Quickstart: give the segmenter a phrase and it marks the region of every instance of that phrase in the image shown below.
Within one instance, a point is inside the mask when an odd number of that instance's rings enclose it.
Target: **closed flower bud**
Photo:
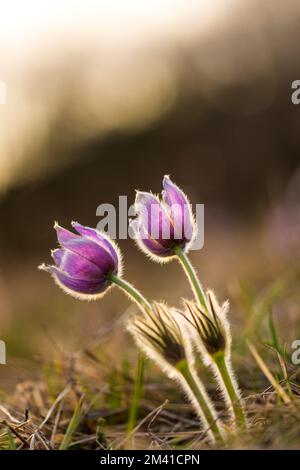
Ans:
[[[184,347],[184,341],[179,324],[176,321],[172,312],[163,303],[154,303],[150,312],[145,316],[137,316],[129,322],[128,329],[133,336],[138,346],[153,360],[164,370],[171,371],[170,366],[174,366],[184,360],[186,355]]]
[[[203,360],[212,370],[218,383],[225,402],[229,417],[234,425],[246,430],[248,425],[239,388],[231,363],[231,335],[228,321],[226,317],[230,303],[225,302],[221,307],[212,291],[207,291],[207,311],[204,311],[194,303],[186,302],[186,310],[183,315],[186,319],[193,339],[196,347],[200,353]]]
[[[207,299],[207,311],[199,307],[195,302],[185,301],[186,310],[184,315],[191,327],[191,332],[196,341],[196,344],[201,345],[205,352],[212,356],[218,352],[222,352],[226,353],[230,347],[230,337],[229,326],[226,318],[226,314],[228,309],[228,302],[225,302],[222,307],[220,307],[212,291],[207,291],[206,297]]]
[[[55,223],[55,227],[60,248],[53,250],[52,255],[55,265],[50,265],[42,264],[39,268],[48,272],[52,275],[57,284],[66,292],[77,298],[84,299],[95,299],[103,295],[111,284],[110,275],[121,275],[121,258],[118,249],[113,242],[95,229],[83,226],[73,221],[72,225],[77,232],[76,234],[69,231]]]
[[[152,310],[148,312],[146,316],[138,316],[128,322],[128,329],[133,336],[138,347],[153,361],[157,364],[168,377],[176,382],[182,389],[193,406],[200,419],[209,440],[213,442],[216,440],[223,441],[224,435],[222,426],[218,419],[213,405],[202,383],[197,375],[194,365],[194,357],[189,336],[184,325],[184,320],[181,314],[175,310],[171,309],[160,303],[152,304]]]
[[[138,246],[147,254],[158,261],[167,261],[176,254],[175,250],[177,246],[187,252],[196,234],[196,228],[190,204],[187,197],[180,188],[173,183],[167,175],[163,180],[163,190],[161,198],[150,193],[138,191],[136,196],[135,205],[135,210],[138,216],[131,223]]]

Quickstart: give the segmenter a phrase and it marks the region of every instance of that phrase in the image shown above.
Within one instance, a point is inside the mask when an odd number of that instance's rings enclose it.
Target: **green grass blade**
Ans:
[[[13,437],[11,430],[8,427],[7,431],[7,435],[8,439],[9,450],[16,450],[16,445],[14,440]]]
[[[114,413],[120,406],[120,398],[118,390],[118,378],[117,371],[113,370],[109,378],[109,387],[108,406],[112,419],[110,420],[112,424],[114,420]]]
[[[144,371],[145,361],[143,356],[139,353],[138,360],[137,372],[135,380],[133,394],[131,404],[129,412],[128,424],[127,428],[129,434],[135,426],[138,414],[140,399],[141,401],[143,391]]]
[[[69,446],[71,442],[73,435],[81,421],[83,415],[82,411],[83,401],[84,397],[82,395],[77,405],[74,411],[74,412],[67,429],[62,442],[59,449],[64,450],[68,449]]]
[[[272,343],[273,348],[281,355],[282,355],[282,350],[276,328],[273,317],[272,310],[270,310],[269,313],[269,327],[271,335]]]

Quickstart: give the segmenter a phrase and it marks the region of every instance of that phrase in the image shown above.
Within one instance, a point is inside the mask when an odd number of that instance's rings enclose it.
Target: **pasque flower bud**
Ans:
[[[147,254],[158,261],[166,261],[171,257],[176,255],[175,249],[178,247],[187,252],[196,234],[196,228],[190,204],[187,197],[179,187],[174,184],[168,176],[165,176],[163,180],[163,190],[161,198],[151,193],[137,191],[135,203],[135,209],[138,217],[131,222],[131,228],[133,229],[138,246]]]
[[[155,303],[145,317],[137,316],[133,319],[129,320],[128,329],[133,336],[138,347],[153,361],[157,364],[168,377],[176,382],[183,390],[193,406],[200,419],[210,441],[215,442],[215,440],[223,441],[224,435],[222,426],[218,419],[213,405],[202,383],[197,375],[194,365],[194,359],[193,352],[190,341],[182,324],[183,317],[174,309],[170,309],[162,303]]]
[[[191,331],[196,340],[197,345],[199,340],[208,355],[213,355],[219,352],[227,352],[231,341],[228,322],[226,318],[226,314],[229,306],[228,302],[225,302],[222,307],[220,307],[212,291],[208,290],[206,294],[207,302],[207,310],[205,311],[194,302],[189,301],[185,301],[186,310],[184,315],[186,319],[192,327]]]
[[[233,423],[246,430],[248,425],[239,388],[231,364],[231,337],[229,323],[227,319],[227,314],[229,307],[229,303],[225,302],[220,306],[213,292],[209,289],[206,294],[207,304],[206,311],[194,303],[186,301],[186,310],[183,315],[187,321],[195,345],[203,360],[212,370],[218,383],[226,404],[229,415]]]
[[[77,222],[73,222],[72,225],[78,233],[76,234],[71,232],[55,223],[55,227],[60,248],[53,250],[52,255],[55,265],[49,265],[43,264],[38,267],[50,273],[61,288],[66,292],[77,298],[84,299],[95,299],[103,295],[111,284],[110,275],[121,275],[121,257],[118,249],[114,243],[95,229],[83,226]]]
[[[168,371],[172,377],[172,368],[185,359],[186,355],[184,345],[184,339],[179,325],[176,320],[172,311],[162,303],[153,303],[151,311],[148,312],[147,316],[143,316],[137,315],[134,319],[129,321],[128,325],[128,329],[133,336],[138,346],[153,360],[163,369]]]

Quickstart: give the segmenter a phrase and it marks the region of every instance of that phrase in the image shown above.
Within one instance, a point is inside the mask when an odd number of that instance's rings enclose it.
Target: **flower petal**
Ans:
[[[172,206],[174,203],[183,207],[184,205],[189,204],[188,198],[187,197],[181,189],[173,182],[172,181],[168,175],[165,175],[163,179],[163,189],[164,187],[163,195],[165,202],[169,205],[167,206]]]
[[[174,238],[177,240],[185,240],[183,239],[191,240],[195,233],[195,229],[191,206],[187,197],[183,191],[166,175],[163,180],[163,189],[162,195],[164,202],[168,205],[173,222],[174,228]]]
[[[51,255],[57,267],[60,267],[62,262],[62,259],[64,255],[66,249],[60,248],[56,249],[51,251]]]
[[[100,270],[103,275],[106,275],[110,273],[114,273],[116,274],[118,270],[118,266],[115,261],[110,252],[109,252],[99,244],[95,242],[89,238],[85,237],[79,237],[74,239],[73,239],[64,244],[64,246],[67,250],[80,255],[83,259],[87,260],[91,263],[95,264]]]
[[[79,235],[73,233],[66,229],[62,227],[56,222],[55,221],[54,228],[56,231],[58,241],[61,246],[65,246],[64,245],[72,240],[80,238],[79,237]]]
[[[92,296],[103,293],[108,287],[110,285],[110,281],[103,279],[102,283],[98,280],[93,282],[94,281],[83,279],[78,279],[70,276],[56,267],[54,266],[49,266],[45,269],[52,274],[60,286],[70,294],[74,295],[74,292],[79,294],[90,295]]]
[[[160,242],[164,246],[168,246],[173,239],[174,234],[172,222],[165,208],[158,198],[150,193],[138,191],[136,195],[135,208],[138,215],[139,225],[143,228],[142,235],[147,238],[151,238]]]
[[[116,248],[112,242],[111,240],[110,240],[96,229],[90,227],[84,226],[77,222],[72,221],[72,225],[74,228],[80,235],[88,237],[92,239],[102,247],[106,249],[112,256],[113,257],[115,262],[118,263],[119,261],[119,254]]]
[[[80,254],[75,253],[68,250],[63,250],[64,252],[59,265],[60,270],[64,272],[70,276],[76,279],[87,280],[94,280],[100,282],[106,277],[106,272],[104,272],[94,263],[81,256]]]
[[[150,237],[147,231],[145,231],[144,227],[139,223],[138,219],[134,219],[130,221],[130,227],[133,231],[135,240],[141,249],[146,252],[147,255],[151,253],[160,257],[166,257],[173,253],[167,246],[163,246],[159,241]]]

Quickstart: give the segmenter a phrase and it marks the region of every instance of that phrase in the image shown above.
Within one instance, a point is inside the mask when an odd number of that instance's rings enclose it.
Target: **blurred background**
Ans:
[[[246,322],[241,300],[276,292],[275,316],[281,326],[282,340],[295,339],[299,323],[299,290],[294,282],[298,275],[300,238],[300,108],[291,103],[291,82],[299,78],[300,3],[294,0],[221,0],[85,1],[10,1],[0,7],[0,79],[6,83],[6,104],[0,105],[0,212],[1,218],[0,249],[0,336],[7,344],[7,367],[0,366],[0,375],[8,377],[2,388],[29,377],[39,369],[38,357],[52,357],[59,350],[73,352],[85,346],[111,319],[121,317],[128,305],[127,299],[115,290],[96,303],[80,302],[64,295],[46,274],[36,270],[38,263],[50,261],[50,249],[56,247],[54,220],[67,227],[73,219],[92,227],[97,225],[96,207],[103,202],[118,205],[118,195],[127,195],[129,205],[134,202],[135,189],[160,191],[163,174],[168,174],[187,192],[193,204],[205,203],[205,246],[190,255],[204,284],[215,288],[219,296],[231,299],[234,328]],[[131,240],[120,240],[124,255],[126,277],[150,298],[163,299],[178,306],[181,297],[190,295],[188,284],[176,263],[160,266],[147,260]],[[121,330],[119,340],[130,346]]]

